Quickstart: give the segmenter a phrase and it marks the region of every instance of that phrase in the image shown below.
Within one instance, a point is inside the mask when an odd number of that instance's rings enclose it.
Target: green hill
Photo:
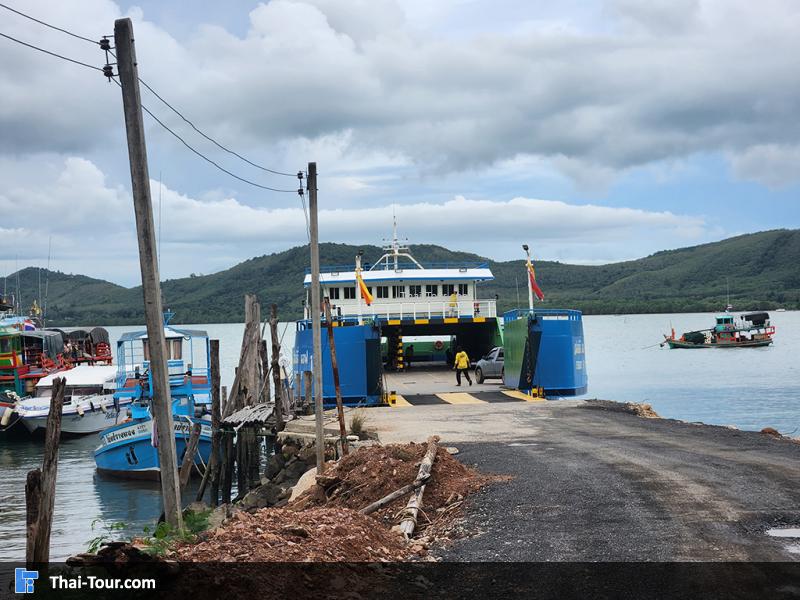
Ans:
[[[637,260],[589,267],[546,261],[536,261],[537,278],[546,295],[545,306],[579,308],[586,313],[640,313],[720,310],[725,305],[726,277],[730,285],[731,303],[738,309],[800,308],[800,230],[776,230],[734,237],[720,242],[661,252]],[[307,245],[274,254],[256,257],[219,273],[164,281],[163,286],[165,305],[176,312],[176,323],[234,322],[243,320],[243,293],[255,291],[264,305],[277,302],[282,319],[297,318],[302,313],[302,281],[310,258]],[[23,306],[28,306],[46,281],[48,323],[64,325],[115,324],[138,324],[143,322],[141,287],[126,288],[82,275],[74,275],[27,268],[18,273]],[[492,298],[497,294],[501,311],[518,306],[517,293],[524,306],[528,300],[523,260],[497,262],[469,253],[452,251],[432,244],[411,246],[413,255],[421,262],[456,261],[486,261],[497,279],[479,287],[479,297]],[[327,243],[320,246],[322,264],[352,264],[357,250],[363,250],[365,262],[376,260],[382,253],[379,247]],[[16,273],[7,279],[8,291],[16,290]]]

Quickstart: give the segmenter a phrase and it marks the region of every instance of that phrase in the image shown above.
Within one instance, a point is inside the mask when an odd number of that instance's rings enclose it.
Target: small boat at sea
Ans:
[[[126,478],[158,479],[160,472],[157,444],[152,413],[153,390],[148,336],[146,330],[122,334],[117,345],[117,369],[114,399],[120,402],[129,402],[130,418],[101,432],[99,445],[94,454],[98,472]],[[165,317],[164,334],[166,338],[172,413],[178,464],[182,461],[192,429],[196,423],[202,424],[195,464],[208,464],[211,444],[210,389],[209,371],[210,357],[209,337],[205,331],[182,329],[169,325],[170,312]]]
[[[63,373],[55,373],[42,378],[36,385],[34,397],[22,399],[16,409],[24,426],[32,433],[45,430],[50,408],[54,380],[58,377],[62,377],[66,380],[61,427],[62,434],[81,435],[96,433],[127,419],[127,409],[132,400],[128,399],[119,400],[114,398],[116,379],[116,367],[108,365],[90,365],[86,364],[77,366]]]
[[[756,312],[734,315],[727,312],[716,317],[716,323],[713,328],[687,332],[677,338],[673,328],[671,335],[664,335],[665,339],[660,345],[668,345],[670,349],[683,348],[747,348],[768,346],[773,343],[772,337],[775,333],[775,327],[770,324],[768,312]]]

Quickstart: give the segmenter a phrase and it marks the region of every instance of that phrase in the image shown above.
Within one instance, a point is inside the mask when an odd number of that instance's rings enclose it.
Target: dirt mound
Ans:
[[[288,507],[302,510],[309,506],[321,505],[359,509],[414,481],[428,444],[409,443],[400,445],[377,446],[361,448],[343,458],[325,472],[326,485],[323,494],[318,486],[296,500]],[[431,477],[425,488],[423,499],[423,509],[429,520],[433,520],[437,512],[449,507],[480,488],[493,479],[456,460],[444,447],[439,447],[431,472]],[[374,517],[389,522],[408,502],[408,496],[404,496],[376,512]]]
[[[301,512],[277,508],[262,509],[254,513],[239,512],[224,526],[210,533],[205,540],[176,547],[174,558],[181,561],[263,562],[382,562],[405,560],[409,554],[409,549],[401,537],[382,527],[376,527],[373,519],[348,509],[326,507],[309,509]]]

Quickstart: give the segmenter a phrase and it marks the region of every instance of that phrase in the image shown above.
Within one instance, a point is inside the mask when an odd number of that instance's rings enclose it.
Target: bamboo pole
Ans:
[[[304,411],[306,414],[310,414],[309,411],[313,408],[312,387],[312,378],[313,376],[312,371],[304,371],[303,374],[304,398]]]
[[[417,479],[413,482],[393,492],[365,507],[359,510],[360,513],[366,515],[370,514],[376,511],[408,493],[414,491],[424,485],[425,485],[430,476],[429,475],[422,479]]]
[[[422,504],[422,499],[426,485],[422,485],[414,492],[409,500],[405,510],[405,515],[399,525],[401,531],[408,540],[413,534],[416,526],[419,509]],[[428,440],[428,447],[425,456],[421,462],[417,477],[417,480],[427,480],[430,476],[430,472],[437,453],[439,436],[431,436]]]
[[[330,301],[327,295],[324,299],[324,308],[330,353],[330,357],[333,374],[337,410],[340,432],[340,440],[342,448],[342,453],[346,456],[349,452],[341,392],[338,366],[336,354],[333,327],[331,315]]]
[[[55,487],[57,475],[59,445],[61,429],[63,402],[66,383],[65,378],[55,378],[53,384],[50,406],[46,426],[46,436],[42,469],[29,472],[26,484],[27,535],[26,546],[26,563],[49,563],[50,541],[53,511],[55,504]]]

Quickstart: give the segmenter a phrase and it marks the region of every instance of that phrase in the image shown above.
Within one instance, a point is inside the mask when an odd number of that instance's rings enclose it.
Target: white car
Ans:
[[[477,362],[475,369],[475,374],[477,383],[483,383],[486,378],[503,378],[504,374],[504,351],[503,347],[495,347],[486,355]]]

